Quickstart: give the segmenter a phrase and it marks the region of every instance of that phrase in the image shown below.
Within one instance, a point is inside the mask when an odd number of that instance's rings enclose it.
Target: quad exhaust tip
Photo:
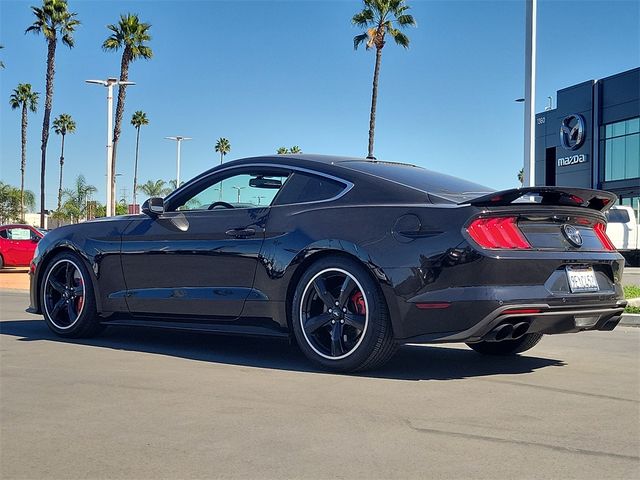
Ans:
[[[499,325],[489,332],[483,339],[484,341],[493,342],[498,342],[506,340],[512,340],[519,339],[527,333],[530,325],[528,322],[520,322],[515,324],[507,323]]]
[[[525,322],[522,322],[518,323],[513,326],[513,330],[511,336],[512,339],[516,339],[520,338],[526,334],[529,328],[529,323]]]

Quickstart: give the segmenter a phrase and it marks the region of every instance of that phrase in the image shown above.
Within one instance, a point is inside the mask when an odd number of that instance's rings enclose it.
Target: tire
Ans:
[[[0,269],[1,271],[4,267],[4,260],[1,254],[0,257]]]
[[[541,339],[543,335],[539,333],[529,333],[516,340],[506,340],[498,342],[488,342],[484,341],[475,343],[468,343],[467,345],[475,351],[480,353],[490,355],[499,355],[504,356],[513,355],[524,352],[534,347]]]
[[[292,328],[299,347],[310,360],[326,369],[343,372],[373,369],[381,366],[391,358],[397,349],[393,334],[386,302],[379,286],[364,266],[354,260],[338,256],[324,257],[314,263],[304,272],[299,281],[292,301],[291,312]]]
[[[73,253],[61,253],[53,258],[47,266],[44,272],[40,290],[40,300],[45,321],[52,332],[62,337],[73,338],[92,337],[104,328],[99,322],[93,286],[89,271],[83,260]]]

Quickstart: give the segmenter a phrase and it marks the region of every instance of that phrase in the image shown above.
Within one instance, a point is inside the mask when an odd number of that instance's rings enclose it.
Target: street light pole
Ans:
[[[237,202],[239,205],[240,201],[240,194],[242,189],[247,188],[245,187],[233,186],[232,188],[236,189],[237,191]]]
[[[537,0],[525,0],[526,11],[525,26],[525,86],[524,99],[525,103],[524,114],[524,163],[523,167],[524,179],[523,186],[535,186],[535,110],[536,63],[537,11]]]
[[[191,137],[177,136],[164,137],[164,138],[176,141],[177,146],[176,157],[176,189],[180,187],[180,170],[181,148],[181,142],[184,140],[191,140]]]
[[[135,85],[135,82],[123,81],[119,81],[117,78],[111,77],[105,80],[85,80],[86,83],[101,85],[107,88],[107,144],[106,148],[107,152],[106,199],[106,217],[113,216],[115,213],[113,206],[112,187],[115,181],[112,170],[112,164],[113,160],[112,156],[113,148],[113,85]]]

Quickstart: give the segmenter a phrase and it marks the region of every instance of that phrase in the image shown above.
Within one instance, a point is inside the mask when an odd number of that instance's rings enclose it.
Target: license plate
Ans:
[[[590,267],[575,267],[567,266],[566,269],[570,290],[572,293],[591,292],[599,291],[599,288],[594,270]]]

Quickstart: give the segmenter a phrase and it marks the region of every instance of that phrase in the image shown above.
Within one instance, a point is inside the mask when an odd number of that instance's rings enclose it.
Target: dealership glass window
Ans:
[[[605,172],[605,180],[607,181],[627,179],[640,177],[640,117],[606,125],[603,127],[604,133],[604,138],[601,142],[601,151],[604,156]]]

